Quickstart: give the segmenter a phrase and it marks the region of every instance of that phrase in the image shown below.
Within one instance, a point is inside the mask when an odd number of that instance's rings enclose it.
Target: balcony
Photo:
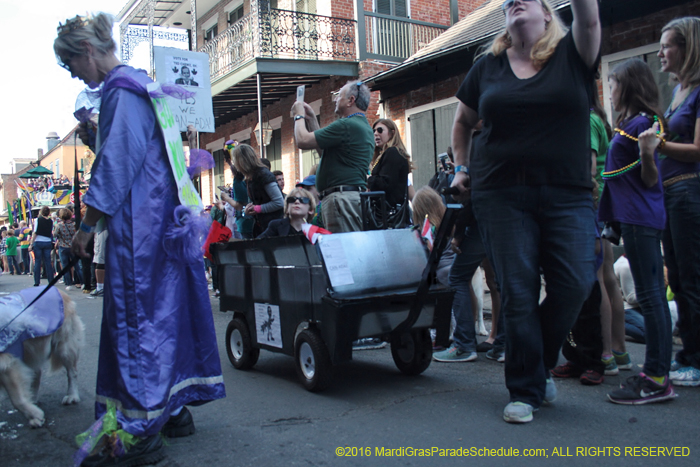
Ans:
[[[356,21],[343,18],[338,18],[278,9],[270,9],[257,14],[254,12],[245,16],[206,44],[200,51],[208,53],[210,57],[210,77],[213,84],[219,81],[253,59],[279,59],[329,61],[357,61],[356,45],[355,41]]]
[[[365,46],[366,52],[362,58],[370,58],[396,62],[401,62],[425,47],[434,39],[447,30],[448,26],[418,21],[371,12],[364,11]]]

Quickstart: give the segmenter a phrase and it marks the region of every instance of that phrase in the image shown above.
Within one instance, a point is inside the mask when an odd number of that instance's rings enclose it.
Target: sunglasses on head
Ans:
[[[505,11],[511,9],[515,4],[515,0],[506,0],[502,5],[502,9],[505,13]],[[536,1],[538,0],[519,0],[522,2],[529,2]]]
[[[298,201],[303,204],[309,204],[311,200],[307,197],[291,197],[291,196],[286,198],[286,202],[289,204],[292,204]]]

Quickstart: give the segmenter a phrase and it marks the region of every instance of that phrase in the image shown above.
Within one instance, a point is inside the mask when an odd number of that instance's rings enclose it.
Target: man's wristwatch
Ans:
[[[296,122],[298,120],[304,119],[304,115],[298,115],[294,117],[294,121]]]
[[[87,225],[83,222],[81,222],[80,226],[80,230],[86,233],[94,233],[96,230],[96,226],[89,226]]]
[[[455,168],[455,173],[462,172],[469,174],[469,168],[466,166],[461,165],[457,165]]]

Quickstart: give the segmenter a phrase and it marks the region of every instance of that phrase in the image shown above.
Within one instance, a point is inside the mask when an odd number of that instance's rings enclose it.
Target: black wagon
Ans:
[[[386,230],[325,235],[314,245],[304,236],[279,237],[212,245],[211,251],[218,266],[221,311],[234,311],[226,332],[226,346],[229,359],[235,368],[245,370],[255,366],[261,349],[293,356],[300,381],[310,391],[322,391],[331,382],[333,365],[352,359],[352,342],[360,338],[377,337],[389,342],[393,359],[399,371],[414,376],[427,370],[432,358],[432,344],[429,329],[436,328],[439,343],[444,344],[448,337],[453,291],[434,282],[433,277],[440,254],[445,245],[453,211],[448,209],[432,252],[428,252],[416,230]]]

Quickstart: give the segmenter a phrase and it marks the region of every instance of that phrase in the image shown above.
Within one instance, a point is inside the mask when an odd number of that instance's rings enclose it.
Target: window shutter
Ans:
[[[392,14],[391,9],[391,0],[376,0],[376,12],[378,13],[390,15]]]

